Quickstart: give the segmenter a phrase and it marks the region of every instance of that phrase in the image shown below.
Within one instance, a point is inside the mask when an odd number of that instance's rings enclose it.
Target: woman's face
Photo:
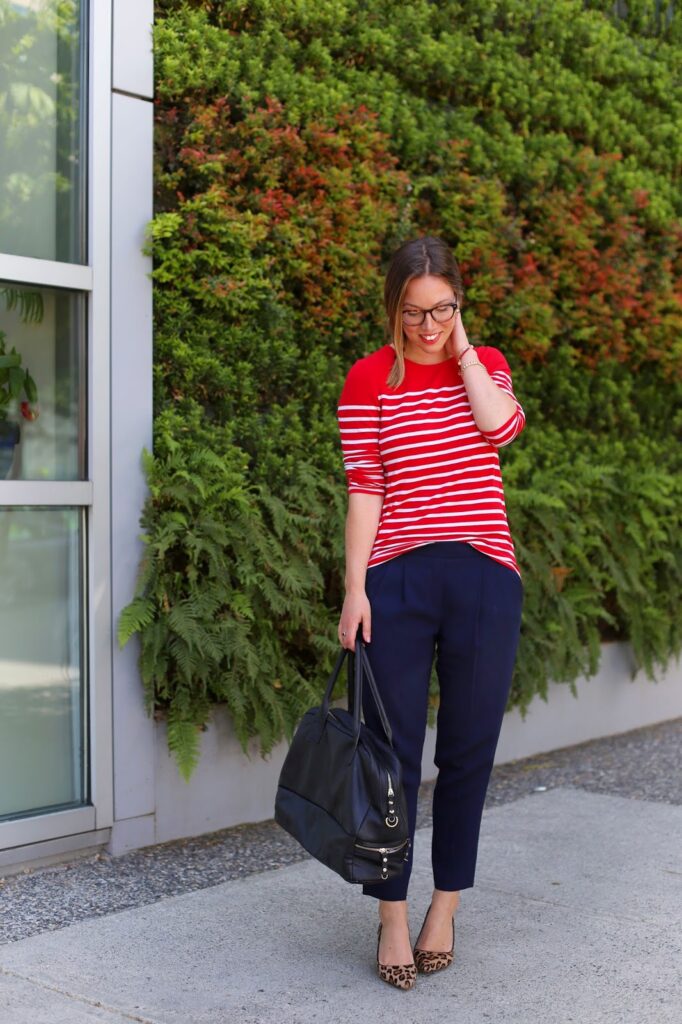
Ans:
[[[430,274],[411,279],[407,286],[401,312],[404,337],[404,352],[406,357],[420,363],[440,362],[447,358],[445,347],[448,338],[452,333],[455,323],[455,313],[453,308],[446,310],[445,305],[456,301],[456,296],[450,284],[443,278]],[[439,320],[435,320],[432,312],[427,313],[424,322],[420,325],[411,325],[405,322],[404,313],[435,309],[433,307],[444,307],[435,310]],[[445,314],[448,318],[442,323]]]

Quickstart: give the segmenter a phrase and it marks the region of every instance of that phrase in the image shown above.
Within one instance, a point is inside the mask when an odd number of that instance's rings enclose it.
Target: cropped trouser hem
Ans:
[[[392,902],[397,902],[407,900],[407,887],[405,887],[404,892],[393,895],[389,895],[382,891],[382,886],[386,883],[380,883],[376,886],[366,885],[362,887],[363,895],[367,895],[383,901]],[[452,885],[438,884],[434,878],[434,889],[441,891],[454,892],[458,892],[474,886],[473,879],[458,885]]]

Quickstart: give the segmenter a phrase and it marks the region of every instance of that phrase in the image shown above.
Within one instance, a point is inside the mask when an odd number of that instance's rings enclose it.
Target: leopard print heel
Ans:
[[[453,935],[452,947],[451,951],[430,951],[418,949],[416,945],[413,950],[416,968],[420,973],[432,973],[450,966],[454,959],[455,937],[455,920],[453,915],[452,923]],[[428,909],[420,930],[420,935],[426,921],[428,914]]]
[[[380,978],[386,982],[395,986],[403,990],[408,990],[414,987],[417,975],[417,970],[414,963],[403,965],[384,965],[379,962],[379,949],[382,927],[380,923],[378,927],[377,950],[377,967]]]

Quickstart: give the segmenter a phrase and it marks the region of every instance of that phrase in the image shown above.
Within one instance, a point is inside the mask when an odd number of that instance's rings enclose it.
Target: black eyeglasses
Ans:
[[[458,308],[458,303],[456,301],[448,303],[444,303],[430,309],[423,310],[413,309],[404,309],[402,312],[402,322],[407,326],[420,326],[425,322],[426,314],[430,313],[434,321],[438,323],[445,323],[453,317],[455,312]]]

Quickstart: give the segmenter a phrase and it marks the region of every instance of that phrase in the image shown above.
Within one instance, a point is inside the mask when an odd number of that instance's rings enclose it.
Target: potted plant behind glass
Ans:
[[[7,478],[11,470],[14,459],[15,447],[20,441],[20,424],[8,418],[10,405],[13,399],[18,401],[21,414],[25,419],[34,420],[37,416],[36,404],[38,397],[36,384],[27,369],[22,368],[22,357],[13,346],[9,353],[6,352],[6,333],[0,330],[0,478]],[[21,400],[24,394],[26,400]]]

